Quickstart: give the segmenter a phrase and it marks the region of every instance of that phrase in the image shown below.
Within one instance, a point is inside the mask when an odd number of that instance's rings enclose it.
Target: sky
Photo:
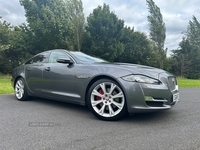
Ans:
[[[182,39],[182,37],[186,31],[190,20],[192,20],[192,16],[194,15],[200,23],[200,1],[198,0],[153,0],[158,7],[159,7],[163,17],[163,20],[166,26],[166,35],[165,48],[168,48],[168,57],[171,53],[171,50],[179,48],[179,43]],[[111,11],[115,13],[118,17],[120,19],[124,20],[125,25],[132,27],[134,27],[135,31],[144,32],[148,37],[149,33],[149,29],[147,17],[149,14],[146,2],[146,0],[82,0],[83,4],[85,17],[86,17],[96,8],[100,5],[101,7],[105,3],[109,6]],[[26,22],[25,12],[23,7],[20,5],[19,0],[0,0],[0,16],[5,20],[13,25],[19,25]]]

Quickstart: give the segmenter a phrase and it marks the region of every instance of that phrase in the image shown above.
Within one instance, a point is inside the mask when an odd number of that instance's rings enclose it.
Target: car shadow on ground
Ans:
[[[65,109],[68,111],[81,114],[85,116],[87,118],[95,119],[100,120],[98,119],[92,115],[90,111],[87,106],[78,105],[76,104],[66,102],[58,101],[47,99],[35,97],[32,97],[28,100],[22,102],[29,103],[38,103],[41,105],[49,106],[53,107],[57,107],[60,109]],[[164,110],[166,111],[161,111],[146,113],[139,113],[131,114],[130,116],[128,113],[125,117],[118,121],[123,122],[144,122],[153,121],[157,122],[158,121],[162,121],[168,118],[173,114],[173,110]]]
[[[149,120],[162,118],[166,116],[167,115],[168,117],[168,114],[169,110],[167,110],[165,111],[150,112],[146,113],[137,113],[129,115],[126,116],[125,120],[129,121],[133,120],[138,121]]]
[[[71,103],[67,102],[59,101],[48,99],[41,98],[35,97],[33,97],[28,100],[29,101],[40,103],[46,105],[54,106],[57,107],[69,109],[73,111],[84,111],[86,112],[90,110],[85,106]]]

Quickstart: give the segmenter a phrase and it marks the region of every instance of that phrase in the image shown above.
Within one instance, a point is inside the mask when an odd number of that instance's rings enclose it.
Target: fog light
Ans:
[[[155,99],[153,97],[149,96],[145,96],[145,101],[153,101]]]

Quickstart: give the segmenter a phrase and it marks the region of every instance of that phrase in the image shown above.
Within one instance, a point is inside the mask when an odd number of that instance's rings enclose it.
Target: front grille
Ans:
[[[176,89],[177,82],[175,77],[168,77],[168,81],[169,87],[171,91]]]

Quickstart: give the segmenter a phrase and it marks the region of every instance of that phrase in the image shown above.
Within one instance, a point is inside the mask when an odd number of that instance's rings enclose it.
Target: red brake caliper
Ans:
[[[97,91],[102,95],[104,94],[103,90],[101,89]],[[98,96],[96,96],[96,100],[101,100],[102,98]]]

